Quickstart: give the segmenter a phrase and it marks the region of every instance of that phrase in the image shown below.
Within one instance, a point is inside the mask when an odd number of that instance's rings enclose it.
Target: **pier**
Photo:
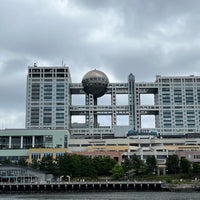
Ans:
[[[0,193],[19,193],[38,192],[82,192],[97,191],[101,192],[106,191],[162,191],[162,182],[146,182],[126,181],[107,181],[103,182],[81,182],[49,183],[18,183],[0,184]]]

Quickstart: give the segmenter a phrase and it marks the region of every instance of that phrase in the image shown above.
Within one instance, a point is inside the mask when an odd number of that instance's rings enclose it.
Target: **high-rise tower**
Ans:
[[[62,129],[68,129],[69,127],[70,116],[69,115],[69,104],[70,100],[69,91],[69,85],[71,82],[71,78],[69,68],[64,66],[60,67],[38,67],[34,66],[28,68],[27,84],[26,109],[26,128],[39,128]]]

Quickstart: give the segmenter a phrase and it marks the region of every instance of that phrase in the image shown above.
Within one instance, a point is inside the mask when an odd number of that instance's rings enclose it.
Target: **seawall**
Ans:
[[[0,193],[24,193],[33,192],[31,193],[40,192],[88,192],[93,191],[97,192],[110,191],[162,191],[162,183],[160,182],[140,182],[122,181],[118,182],[114,181],[107,181],[105,182],[76,182],[54,183],[47,183],[43,184],[31,183],[0,184]]]
[[[200,183],[190,184],[167,184],[160,182],[149,182],[127,181],[119,181],[121,182],[113,181],[109,181],[101,182],[103,181],[99,182],[75,182],[53,183],[8,183],[0,184],[0,192],[1,194],[12,193],[36,193],[49,192],[47,193],[54,192],[92,192],[119,191],[169,191],[173,192],[184,191],[200,191]]]

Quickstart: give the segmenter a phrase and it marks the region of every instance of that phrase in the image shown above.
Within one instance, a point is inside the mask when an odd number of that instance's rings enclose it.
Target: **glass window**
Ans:
[[[44,152],[44,157],[53,157],[53,153],[47,152],[45,154]]]
[[[39,153],[32,153],[32,157],[31,155],[32,159],[40,159],[41,158],[41,154]]]

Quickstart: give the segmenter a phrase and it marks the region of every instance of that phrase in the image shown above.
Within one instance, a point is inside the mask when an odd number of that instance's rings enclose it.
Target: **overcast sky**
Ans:
[[[60,66],[64,62],[70,69],[73,82],[81,82],[83,76],[86,72],[95,68],[104,71],[109,78],[110,82],[125,82],[130,72],[134,74],[137,82],[146,81],[154,81],[156,75],[200,75],[200,0],[73,0],[69,1],[65,0],[0,0],[0,128],[16,128],[25,127],[25,113],[26,83],[27,67],[32,66],[36,61],[38,66],[49,66],[53,65]]]

